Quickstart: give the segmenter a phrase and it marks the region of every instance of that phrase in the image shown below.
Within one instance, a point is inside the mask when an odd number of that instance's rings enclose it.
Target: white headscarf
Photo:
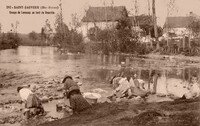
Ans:
[[[20,96],[22,100],[23,101],[27,101],[29,95],[32,94],[33,94],[33,92],[27,88],[22,88],[19,92]]]
[[[120,85],[115,89],[117,93],[118,92],[122,92],[120,93],[122,94],[127,91],[130,87],[130,85],[127,79],[128,78],[121,78],[121,80],[119,82]]]

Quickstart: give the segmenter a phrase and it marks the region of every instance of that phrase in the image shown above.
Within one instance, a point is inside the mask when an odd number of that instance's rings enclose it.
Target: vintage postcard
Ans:
[[[200,126],[200,120],[200,18],[200,0],[0,0],[0,126],[64,126],[68,125],[87,126],[124,126]]]

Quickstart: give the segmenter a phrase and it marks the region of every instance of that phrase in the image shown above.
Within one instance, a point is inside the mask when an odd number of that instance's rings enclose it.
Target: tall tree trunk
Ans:
[[[157,28],[157,24],[156,15],[155,4],[155,0],[152,0],[152,12],[154,27],[154,33],[156,40],[157,44],[156,48],[159,49],[158,35]]]
[[[151,15],[150,12],[151,14],[150,5],[150,0],[148,0],[148,14],[150,18]],[[151,39],[151,28],[149,26],[148,30],[149,34],[149,35]],[[150,46],[152,48],[153,48],[153,44],[150,38]],[[149,24],[150,24],[152,20],[150,19],[149,20]]]

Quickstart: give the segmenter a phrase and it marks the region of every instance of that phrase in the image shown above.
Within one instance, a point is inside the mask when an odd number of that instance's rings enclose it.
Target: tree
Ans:
[[[78,29],[77,23],[73,23],[73,26],[71,23],[71,29],[69,30],[68,26],[63,22],[61,14],[57,14],[56,16],[55,25],[54,24],[55,28],[55,34],[53,40],[58,47],[58,48],[62,48],[74,51],[84,51],[80,49],[83,47],[80,47],[83,41],[83,37],[82,34],[81,34],[77,32],[77,27]]]
[[[121,19],[120,19],[116,27],[117,31],[116,32],[117,40],[119,40],[119,45],[118,45],[119,47],[118,48],[120,52],[129,53],[134,53],[132,52],[137,51],[138,36],[138,32],[136,32],[132,31],[131,26],[132,28],[132,25],[128,19],[127,18],[123,18]]]
[[[74,14],[71,14],[72,21],[70,23],[70,28],[74,30],[76,30],[81,26],[81,22],[79,18],[78,17],[77,13],[72,13]]]
[[[67,25],[63,22],[62,16],[59,14],[57,14],[56,16],[55,25],[54,23],[55,28],[55,32],[56,32],[54,36],[53,41],[55,42],[54,44],[56,45],[65,47],[67,43],[65,43],[65,41],[68,35],[67,33],[69,33],[69,29]]]
[[[200,32],[200,20],[194,20],[189,24],[189,28],[194,36],[197,37],[199,36]]]
[[[172,14],[175,10],[178,11],[175,3],[177,1],[173,0],[169,0],[167,4],[167,17],[172,15]]]
[[[16,33],[17,35],[18,24],[19,26],[19,21],[16,21],[15,24],[11,23],[11,30],[9,30],[13,33]]]
[[[30,39],[35,41],[36,40],[38,39],[37,33],[34,31],[33,31],[28,34],[30,35],[28,35]]]
[[[152,0],[152,13],[153,19],[154,29],[154,33],[157,43],[157,44],[156,48],[159,49],[158,35],[157,29],[157,25],[156,12],[155,4],[155,0]]]
[[[19,21],[16,21],[15,24],[15,33],[19,32],[18,31],[18,29]]]
[[[81,25],[80,19],[78,17],[77,13],[75,13],[71,15],[72,20],[70,24],[71,32],[72,30],[71,35],[71,42],[74,46],[75,45],[74,41],[75,35],[72,33],[77,32],[77,30]]]
[[[40,32],[41,36],[41,39],[43,42],[44,38],[46,38],[46,36],[44,32],[44,28],[42,26],[41,30],[41,34]]]
[[[103,53],[107,54],[110,52],[118,52],[129,53],[133,53],[134,51],[138,51],[137,48],[138,37],[138,33],[137,32],[133,32],[131,28],[132,26],[130,25],[132,25],[128,18],[121,18],[118,22],[115,28],[109,28],[102,30],[101,30],[97,28],[90,29],[89,31],[97,31],[95,40],[103,42],[102,43],[102,48]],[[94,33],[89,37],[91,38],[93,37],[94,39]]]
[[[17,48],[19,44],[19,43],[21,40],[19,36],[17,35],[19,34],[15,34],[11,32],[9,32],[6,34],[6,38],[4,42],[2,43],[5,43],[11,47],[9,48]]]
[[[51,25],[48,19],[46,19],[44,27],[42,27],[41,32],[42,37],[45,39],[46,44],[48,44],[48,40],[49,42],[51,38],[50,37],[51,33],[52,35],[53,29],[52,30]]]
[[[147,24],[145,25],[140,26],[141,28],[145,33],[145,35],[149,35],[150,33],[151,37],[155,38],[156,36],[155,35],[154,26]],[[159,26],[157,26],[157,35],[158,37],[162,36],[162,32],[163,32],[162,28]]]
[[[0,34],[1,36],[2,27],[1,22],[0,25]]]
[[[99,41],[99,39],[97,35],[99,35],[99,32],[102,30],[98,27],[96,26],[91,28],[88,30],[88,31],[87,35],[90,40],[95,41]]]
[[[2,31],[2,26],[0,22],[0,45],[2,40],[3,40]]]
[[[175,0],[169,0],[167,4],[167,17],[171,16],[175,9],[177,9],[175,5]],[[169,45],[169,41],[167,37],[167,48]],[[168,33],[168,24],[166,28],[167,30]]]

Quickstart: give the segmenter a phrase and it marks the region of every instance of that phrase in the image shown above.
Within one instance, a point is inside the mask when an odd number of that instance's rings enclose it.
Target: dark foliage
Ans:
[[[0,41],[0,49],[4,49],[17,48],[18,47],[21,40],[19,36],[17,35],[19,34],[8,32],[10,33],[3,33],[1,38]]]
[[[31,40],[35,40],[34,41],[38,39],[38,36],[36,32],[34,31],[33,31],[28,34],[30,35],[28,35]]]

